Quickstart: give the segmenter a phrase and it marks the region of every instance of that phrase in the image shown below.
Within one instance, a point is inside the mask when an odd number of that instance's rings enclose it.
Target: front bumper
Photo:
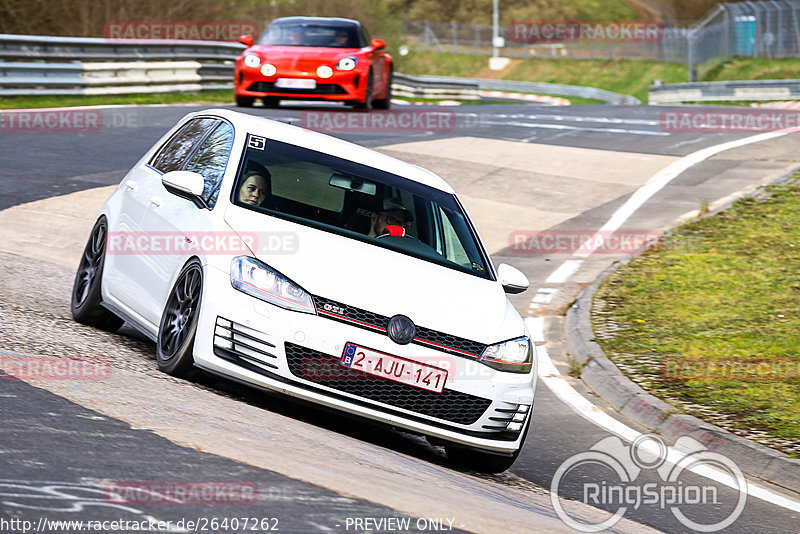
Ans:
[[[304,99],[361,101],[365,99],[367,78],[359,70],[345,71],[334,70],[334,74],[328,78],[319,78],[315,73],[303,72],[280,73],[273,76],[265,76],[256,68],[245,67],[236,68],[234,76],[235,80],[235,93],[237,97],[246,97],[261,98],[268,97]],[[316,80],[316,89],[304,89],[276,87],[275,83],[278,78],[305,79]]]
[[[207,266],[204,302],[199,321],[194,352],[196,365],[209,371],[252,385],[290,395],[304,400],[447,441],[501,454],[510,454],[520,448],[525,427],[530,423],[535,387],[535,371],[525,375],[496,371],[476,361],[418,345],[397,345],[384,334],[344,324],[321,316],[288,311],[259,300],[231,288],[228,273]],[[447,381],[441,394],[384,379],[371,377],[338,364],[347,341],[397,356],[449,369]]]

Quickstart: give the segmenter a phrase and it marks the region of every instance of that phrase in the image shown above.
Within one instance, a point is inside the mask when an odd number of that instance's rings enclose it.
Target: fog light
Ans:
[[[523,424],[519,422],[510,422],[506,425],[508,430],[517,432],[521,431],[522,427]]]
[[[317,72],[317,76],[321,78],[327,78],[331,77],[333,73],[333,69],[331,67],[322,65],[324,66],[322,66],[318,67]]]
[[[513,415],[513,421],[518,422],[524,422],[525,418],[525,414],[518,414],[520,413]]]

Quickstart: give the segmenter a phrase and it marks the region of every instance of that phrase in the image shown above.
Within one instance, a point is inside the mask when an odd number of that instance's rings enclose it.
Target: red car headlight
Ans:
[[[261,63],[261,59],[258,55],[252,54],[246,54],[243,59],[243,63],[247,66],[253,68],[258,67]]]
[[[356,66],[357,62],[357,58],[353,57],[347,57],[339,60],[336,66],[337,69],[346,71],[353,70]]]

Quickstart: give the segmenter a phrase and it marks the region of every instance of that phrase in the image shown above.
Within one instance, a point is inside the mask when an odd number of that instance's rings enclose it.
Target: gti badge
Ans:
[[[416,328],[413,322],[407,317],[403,315],[395,315],[389,321],[387,329],[388,336],[395,342],[402,345],[410,343],[414,338],[416,334]]]

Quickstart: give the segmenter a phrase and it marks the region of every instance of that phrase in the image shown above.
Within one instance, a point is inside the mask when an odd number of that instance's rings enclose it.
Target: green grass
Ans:
[[[680,364],[749,360],[788,361],[800,366],[800,217],[800,174],[785,184],[771,187],[760,196],[739,201],[730,209],[679,228],[675,236],[667,239],[662,249],[649,251],[615,272],[595,295],[602,312],[592,316],[596,329],[612,322],[619,328],[612,337],[597,340],[606,352],[627,374],[637,377],[644,387],[702,417],[692,405],[702,405],[712,411],[711,420],[745,433],[756,428],[785,441],[783,447],[796,454],[800,449],[800,375],[771,376],[769,380],[737,379],[708,379],[665,380],[662,367],[669,357]]]
[[[626,60],[525,59],[516,62],[509,71],[503,74],[503,79],[591,86],[637,97],[643,102],[647,101],[648,89],[654,79],[660,79],[664,83],[682,83],[688,80],[687,66],[677,63],[642,60]],[[800,78],[800,59],[783,59],[779,60],[738,58],[725,61],[716,61],[700,67],[701,81],[715,81],[763,79]],[[409,75],[435,75],[473,77],[487,70],[488,56],[442,52],[431,52],[411,51],[408,56],[400,58],[398,70]],[[711,105],[718,103],[705,103]]]
[[[180,92],[153,94],[137,94],[98,96],[0,96],[0,109],[14,109],[60,107],[124,104],[144,105],[149,104],[167,104],[190,103],[206,104],[223,103],[234,103],[233,90],[210,90],[199,92]]]
[[[793,58],[785,59],[734,59],[718,62],[706,72],[702,73],[705,79],[717,81],[750,80],[785,79],[800,79],[800,60]]]
[[[660,79],[665,83],[679,83],[687,80],[687,68],[677,63],[650,61],[625,61],[554,59],[527,59],[518,61],[502,78],[508,80],[530,81],[590,86],[635,96],[646,103],[647,91],[653,80]],[[486,69],[489,57],[480,55],[412,51],[409,55],[403,58],[398,70],[411,75],[429,74],[434,75],[471,77]]]

